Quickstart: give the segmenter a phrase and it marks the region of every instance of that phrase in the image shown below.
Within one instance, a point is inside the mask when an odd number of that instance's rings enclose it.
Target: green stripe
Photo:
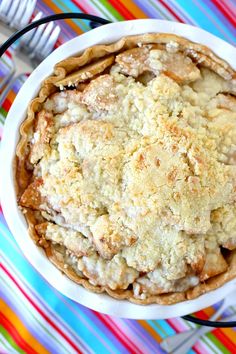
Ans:
[[[159,12],[162,17],[164,17],[164,19],[173,20],[171,16],[169,16],[163,12],[162,11],[158,6],[156,3],[151,0],[149,0],[153,7]],[[168,13],[168,10],[167,11]]]
[[[205,337],[203,337],[205,336],[201,337],[201,341],[206,345],[209,350],[210,348],[211,353],[213,354],[217,354],[218,352],[213,346],[211,342],[207,341]]]
[[[66,352],[69,353],[67,349],[63,346],[62,342],[57,339],[47,328],[43,325],[31,311],[31,307],[25,307],[25,310],[28,310],[29,313],[39,325],[47,334],[51,337],[62,347],[63,347]],[[9,290],[11,292],[17,297],[17,293],[16,293],[14,288],[10,287],[10,286],[6,281],[4,284]],[[5,280],[0,276],[1,281],[3,282]]]
[[[5,123],[5,118],[1,116],[3,115],[0,114],[0,124],[3,126]]]
[[[231,352],[229,352],[227,348],[217,339],[213,333],[208,333],[206,336],[211,340],[218,349],[220,349],[220,351],[224,354],[231,354]],[[209,346],[209,343],[207,343],[205,344]],[[205,342],[204,338],[202,338],[204,342]],[[211,346],[212,350],[214,349]]]
[[[3,56],[1,59],[1,64],[3,64],[8,68],[12,69],[12,62],[9,58],[5,59]]]
[[[100,4],[101,2],[105,8],[117,19],[120,20],[124,20],[124,18],[110,3],[106,0],[100,0]]]
[[[110,15],[109,13],[110,13],[118,20],[123,20],[123,17],[109,4],[105,1],[104,0],[100,0],[99,2],[95,0],[91,0],[91,4],[92,2],[96,8],[99,9],[102,14],[109,20],[113,21],[113,19]],[[104,6],[108,11],[108,13],[105,12],[103,8]]]
[[[164,338],[166,336],[170,334],[155,320],[148,320],[148,321],[152,328],[156,329],[154,330],[159,330],[159,331]]]
[[[73,22],[77,25],[79,25],[80,29],[84,32],[85,32],[91,29],[87,23],[83,20],[77,19],[72,19]],[[68,6],[66,6],[66,2],[65,1],[57,0],[58,1],[54,2],[58,7],[58,4],[60,4],[61,8],[65,10],[65,12],[71,12],[71,8]],[[79,12],[80,10],[78,9],[77,11]]]
[[[10,335],[5,329],[5,328],[0,325],[0,332],[9,344],[18,352],[22,354],[25,354],[25,352],[18,347],[14,340]]]
[[[13,351],[12,345],[11,347],[10,345],[5,339],[2,335],[0,332],[0,349],[9,350],[9,348]],[[4,352],[4,354],[7,353],[12,353],[10,352]],[[15,353],[16,353],[15,349],[14,352]],[[4,340],[2,339],[4,338]]]
[[[6,117],[8,112],[2,107],[0,107],[0,118],[4,123],[4,121]]]

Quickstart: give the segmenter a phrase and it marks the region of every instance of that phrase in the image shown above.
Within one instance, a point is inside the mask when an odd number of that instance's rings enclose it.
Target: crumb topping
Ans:
[[[191,58],[179,50],[178,42],[169,42],[165,48],[144,45],[124,51],[109,60],[109,71],[105,61],[106,72],[94,76],[88,83],[89,73],[85,70],[75,77],[81,77],[85,82],[82,88],[65,89],[52,95],[47,99],[37,117],[31,142],[30,162],[34,168],[35,179],[21,197],[21,205],[43,211],[48,221],[37,229],[44,239],[62,247],[67,264],[73,264],[73,268],[93,285],[107,286],[111,289],[126,289],[131,285],[135,297],[142,299],[152,295],[185,290],[228,269],[220,248],[235,249],[236,244],[236,98],[229,93],[229,84],[212,70],[198,66]]]

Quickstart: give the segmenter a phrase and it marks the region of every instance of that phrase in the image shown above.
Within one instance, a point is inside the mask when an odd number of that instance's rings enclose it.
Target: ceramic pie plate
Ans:
[[[82,52],[88,47],[98,44],[114,42],[125,36],[141,34],[150,32],[169,33],[180,35],[192,41],[206,45],[220,57],[229,63],[233,69],[236,69],[235,56],[236,58],[236,49],[231,45],[203,30],[188,25],[158,20],[136,20],[125,22],[115,23],[103,26],[82,35],[66,43],[56,50],[34,70],[19,92],[8,114],[4,130],[1,153],[1,162],[4,168],[2,172],[1,195],[1,201],[4,214],[10,229],[26,257],[29,261],[49,283],[62,293],[77,302],[94,310],[115,316],[136,319],[162,319],[185,315],[199,310],[221,300],[229,293],[235,289],[236,279],[228,282],[218,289],[209,292],[195,299],[171,305],[162,305],[152,304],[143,306],[134,304],[126,300],[116,300],[105,294],[97,294],[89,291],[72,281],[58,270],[47,258],[42,249],[36,246],[28,234],[26,221],[17,206],[14,179],[13,163],[15,156],[15,150],[19,137],[19,126],[25,118],[28,104],[38,93],[41,82],[52,73],[54,65],[65,58]]]

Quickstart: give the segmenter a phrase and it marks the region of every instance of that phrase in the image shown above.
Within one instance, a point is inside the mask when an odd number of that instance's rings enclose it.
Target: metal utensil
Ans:
[[[36,5],[36,0],[2,0],[0,7],[0,20],[1,18],[0,27],[0,43],[4,42],[13,34],[14,30],[13,28],[18,29],[27,25],[30,21],[34,10]],[[21,72],[27,72],[31,71],[32,65],[28,57],[24,57],[20,51],[17,52],[17,49],[20,45],[20,41],[14,43],[13,51],[16,51],[14,57],[14,61],[11,69],[5,77],[1,80],[0,87],[1,90],[6,84],[12,78],[14,74],[18,75],[20,72],[16,72],[16,68],[21,68]],[[36,16],[38,19],[42,17],[42,12],[39,17]],[[29,35],[32,37],[33,32]]]
[[[11,27],[18,29],[19,29],[25,26],[29,23],[36,5],[36,0],[4,0],[1,2],[0,9],[0,19]]]
[[[58,26],[54,27],[53,23],[49,23],[48,25],[44,25],[43,29],[39,27],[35,30],[33,35],[27,42],[23,42],[23,46],[19,47],[15,54],[13,59],[15,63],[15,70],[14,75],[9,82],[0,96],[0,105],[2,104],[9,92],[13,84],[17,78],[23,74],[31,71],[35,67],[52,51],[60,33],[60,27]],[[41,13],[39,17],[42,17]]]
[[[195,343],[200,337],[206,333],[206,329],[212,330],[212,328],[202,326],[202,327],[190,330],[168,337],[162,341],[160,345],[163,349],[169,353],[182,354],[186,353]],[[223,300],[221,305],[217,311],[211,316],[210,320],[214,321],[219,318],[226,308],[231,306],[236,305],[236,291],[231,293]]]

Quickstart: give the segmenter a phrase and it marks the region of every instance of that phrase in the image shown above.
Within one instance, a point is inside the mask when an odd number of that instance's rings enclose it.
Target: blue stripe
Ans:
[[[214,4],[214,3],[208,1],[206,4],[206,5],[209,9],[211,13],[215,14],[216,18],[217,16],[218,21],[222,23],[229,33],[233,35],[234,42],[236,45],[236,29],[230,22],[223,14]]]
[[[185,8],[177,5],[178,4],[178,0],[170,0],[171,4],[171,6],[174,12],[179,15],[183,22],[192,25],[196,25],[196,24],[193,20],[193,19],[189,13],[185,11]]]
[[[35,320],[33,316],[30,312],[27,307],[22,307],[22,303],[20,303],[20,298],[13,297],[9,290],[7,286],[2,282],[0,290],[0,297],[13,311],[27,327],[30,331],[33,336],[51,353],[57,354],[62,346],[61,340],[59,344],[55,341],[54,341],[52,337],[47,334],[43,328],[36,328],[35,324]],[[36,326],[41,327],[40,320]],[[48,340],[48,336],[49,338],[51,340]]]
[[[150,18],[161,19],[166,19],[166,17],[163,17],[160,13],[151,3],[151,2],[147,4],[142,0],[135,0],[136,5]]]
[[[172,335],[176,333],[174,329],[170,326],[168,322],[164,320],[159,320],[157,321],[153,321],[157,324],[162,327],[165,332],[169,334],[167,335]]]
[[[39,305],[43,310],[44,311],[51,315],[54,320],[55,322],[55,319],[61,329],[65,331],[66,331],[73,341],[79,346],[87,353],[89,352],[89,351],[86,345],[82,342],[80,337],[75,333],[74,333],[70,327],[68,328],[67,324],[59,318],[55,312],[51,312],[46,303],[45,303],[35,294],[33,292],[30,288],[27,287],[27,285],[21,277],[23,275],[19,275],[18,271],[15,269],[13,265],[4,255],[3,260],[8,270],[18,278],[19,283],[20,281],[20,285],[25,287],[30,297],[35,297],[38,301]],[[19,296],[22,296],[21,292]],[[43,319],[42,317],[42,321],[46,321]],[[28,305],[31,306],[31,304]]]
[[[209,4],[209,0],[205,1],[195,0],[177,0],[178,4],[182,6],[185,10],[196,22],[198,26],[227,41],[235,44],[235,32],[230,32],[227,27],[229,22],[227,20],[227,26],[220,22],[216,15],[207,7],[206,3]],[[210,20],[204,12],[200,9],[202,8],[206,11],[211,18]],[[217,27],[214,22],[214,20],[217,24]]]
[[[173,329],[173,328],[168,325],[168,323],[163,320],[159,320],[157,321],[153,320],[149,320],[147,321],[150,326],[163,338],[167,336],[167,335],[171,335],[176,333]],[[163,327],[163,323],[161,323],[161,321],[164,322],[164,326]]]
[[[72,2],[68,3],[67,1],[60,0],[62,1],[54,0],[53,1],[53,3],[64,12],[72,12],[81,13],[81,10]],[[88,24],[88,21],[78,20],[72,20],[76,25],[80,27],[80,29],[84,32],[86,32],[91,29]],[[66,5],[67,3],[67,7]]]
[[[89,343],[91,349],[95,351],[95,353],[108,353],[107,348],[98,340],[94,333],[93,340],[91,340],[92,331],[87,328],[83,323],[85,320],[91,328],[104,340],[111,349],[110,352],[115,353],[128,353],[124,347],[116,338],[95,316],[90,310],[78,304],[64,296],[47,284],[38,272],[30,265],[28,261],[13,248],[10,242],[13,238],[9,230],[0,223],[0,234],[4,232],[9,239],[8,241],[5,237],[1,237],[1,248],[9,259],[14,259],[14,265],[23,277],[37,293],[43,294],[43,298],[47,305],[57,313],[67,324],[73,328],[76,333],[87,343]],[[77,314],[81,319],[78,318],[61,300],[62,299],[74,309]]]

